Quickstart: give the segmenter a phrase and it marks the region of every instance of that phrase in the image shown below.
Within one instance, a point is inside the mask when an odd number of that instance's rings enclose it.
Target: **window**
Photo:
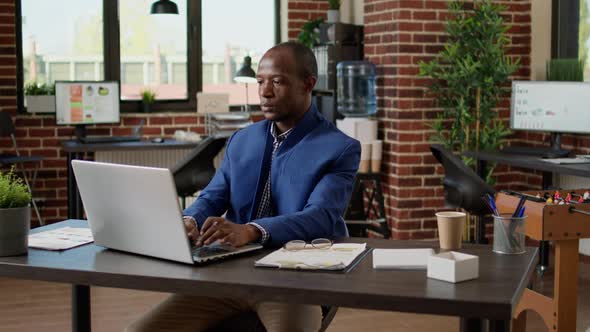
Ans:
[[[247,99],[250,104],[259,104],[259,99],[256,84],[246,84],[234,82],[234,75],[242,65],[245,56],[250,56],[252,60],[252,68],[256,71],[258,63],[264,52],[275,44],[274,14],[275,16],[274,0],[257,0],[253,1],[235,0],[220,0],[210,1],[204,0],[202,6],[203,15],[202,22],[203,29],[202,34],[202,64],[203,68],[202,73],[203,91],[216,93],[225,92],[230,94],[230,104],[245,104]],[[235,29],[228,28],[228,21]]]
[[[18,89],[19,109],[22,110],[23,86],[26,82],[52,83],[57,80],[118,80],[121,86],[121,110],[126,111],[139,111],[140,92],[146,88],[157,92],[157,102],[153,110],[193,110],[196,106],[196,92],[202,90],[208,92],[225,92],[230,94],[230,104],[244,104],[247,90],[250,103],[258,103],[255,85],[246,88],[233,82],[233,75],[241,65],[245,55],[251,55],[254,70],[262,53],[278,41],[278,12],[279,0],[174,0],[179,10],[179,15],[149,15],[150,7],[155,0],[56,0],[50,1],[28,0],[17,0],[17,31],[20,54],[18,58],[19,84]]]
[[[100,80],[105,76],[99,69],[103,62],[102,27],[103,6],[101,0],[59,0],[62,4],[57,7],[53,1],[21,0],[22,16],[21,22],[22,30],[22,73],[24,82],[52,83],[56,80]]]

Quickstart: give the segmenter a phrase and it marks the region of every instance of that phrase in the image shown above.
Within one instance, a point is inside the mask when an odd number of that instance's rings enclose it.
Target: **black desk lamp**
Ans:
[[[151,7],[150,14],[177,14],[179,13],[177,5],[173,2],[169,0],[159,0],[155,2],[154,2]]]
[[[246,104],[245,109],[246,113],[249,109],[248,94],[248,88],[247,83],[256,83],[255,74],[254,70],[252,69],[251,58],[250,56],[246,56],[243,63],[241,68],[237,71],[233,80],[239,83],[244,83],[246,90]]]

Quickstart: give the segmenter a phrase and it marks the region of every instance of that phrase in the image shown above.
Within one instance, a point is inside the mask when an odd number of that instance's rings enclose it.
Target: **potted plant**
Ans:
[[[151,108],[153,103],[154,103],[156,98],[156,94],[153,90],[147,89],[140,91],[141,98],[142,112],[147,113],[151,112]]]
[[[30,82],[24,85],[25,105],[28,113],[48,113],[55,112],[55,86],[51,84],[39,84],[36,82]]]
[[[319,31],[319,26],[324,22],[324,18],[317,18],[304,23],[301,31],[297,37],[298,41],[311,49],[317,44],[319,43],[320,32]]]
[[[475,0],[472,7],[463,1],[454,0],[449,5],[450,15],[445,24],[445,29],[449,37],[443,49],[433,61],[420,63],[420,76],[432,78],[433,82],[429,87],[431,94],[436,96],[438,104],[442,109],[431,127],[436,131],[432,138],[436,142],[442,144],[448,149],[461,153],[466,151],[495,150],[499,149],[510,132],[502,120],[498,118],[497,106],[499,99],[507,94],[509,87],[509,76],[517,70],[520,60],[506,56],[510,41],[506,34],[510,26],[506,24],[502,14],[505,8],[488,0]],[[487,182],[493,184],[493,165],[488,164],[488,169],[479,171],[484,174]],[[476,169],[478,165],[472,158],[463,157],[464,161]]]
[[[341,4],[341,0],[329,0],[329,8],[327,12],[327,18],[326,22],[329,23],[338,23],[340,20],[339,9]]]
[[[7,173],[0,172],[0,256],[7,256],[18,255],[27,253],[28,241],[28,234],[30,226],[30,209],[31,195],[26,185],[14,173],[14,167]]]

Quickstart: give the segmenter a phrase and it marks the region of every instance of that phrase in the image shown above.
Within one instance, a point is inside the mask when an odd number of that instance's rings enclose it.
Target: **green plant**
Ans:
[[[329,4],[329,9],[332,10],[339,10],[339,9],[341,5],[341,0],[328,0]]]
[[[21,179],[14,174],[14,167],[7,173],[0,172],[0,208],[4,209],[13,208],[18,208],[27,206],[31,200],[31,195],[26,184],[23,183]]]
[[[140,93],[142,100],[142,102],[149,104],[151,104],[155,102],[156,96],[156,92],[152,90],[148,89],[144,90],[143,89]]]
[[[319,42],[319,28],[320,24],[324,22],[324,18],[316,18],[318,19],[311,20],[303,24],[302,29],[297,38],[299,42],[305,45],[310,48],[311,48]]]
[[[30,82],[24,85],[24,94],[27,95],[31,96],[40,95],[55,95],[55,86],[52,84],[39,84],[36,82]]]
[[[575,81],[584,82],[584,59],[577,59],[552,59],[547,62],[547,81]]]
[[[517,70],[520,60],[507,57],[506,51],[510,41],[506,34],[510,26],[505,23],[501,13],[506,8],[494,4],[489,0],[475,0],[471,9],[467,9],[464,1],[454,0],[449,5],[450,15],[445,24],[445,29],[449,37],[444,48],[435,59],[429,62],[420,62],[420,76],[433,78],[433,82],[429,87],[430,92],[435,96],[442,109],[431,126],[436,131],[432,139],[449,149],[460,152],[498,149],[510,131],[499,118],[495,109],[501,96],[506,96],[508,91],[507,84],[510,75]],[[487,183],[493,183],[491,176],[493,169],[493,164],[485,171]],[[471,166],[477,167],[473,159],[464,157],[464,161]]]

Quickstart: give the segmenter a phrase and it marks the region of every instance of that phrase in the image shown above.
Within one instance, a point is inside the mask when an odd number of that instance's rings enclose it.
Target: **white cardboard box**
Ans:
[[[336,121],[337,125],[337,128],[347,135],[358,140],[359,141],[368,143],[377,140],[377,129],[378,125],[376,120],[365,118],[344,118],[344,119]]]
[[[467,280],[478,278],[479,272],[478,256],[470,255],[453,251],[449,251],[428,257],[427,270],[427,276],[430,278],[437,279],[449,282],[456,283]]]

